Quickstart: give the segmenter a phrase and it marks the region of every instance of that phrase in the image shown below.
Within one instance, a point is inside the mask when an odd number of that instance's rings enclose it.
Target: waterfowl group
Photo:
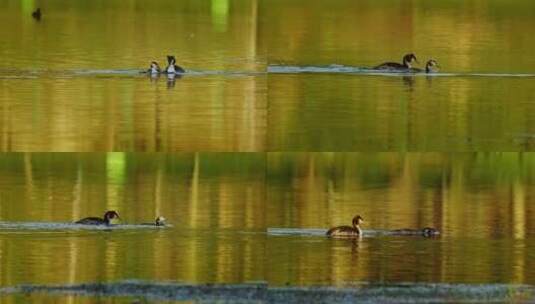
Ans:
[[[402,63],[392,62],[386,62],[372,68],[373,70],[388,71],[395,72],[418,73],[424,72],[427,73],[433,73],[438,71],[439,66],[436,60],[432,59],[428,60],[426,64],[425,70],[413,67],[413,63],[419,63],[414,53],[410,53],[405,55],[402,59]]]
[[[109,226],[114,224],[114,220],[120,219],[119,215],[115,210],[110,210],[104,214],[103,218],[95,217],[87,217],[74,222],[75,224],[90,225],[102,225]],[[166,226],[165,218],[161,216],[158,216],[153,223],[143,223],[139,225],[162,226]]]
[[[327,231],[326,235],[330,237],[361,237],[363,234],[360,224],[365,220],[359,215],[356,215],[352,221],[352,226],[339,226],[331,228]],[[426,227],[421,229],[402,229],[390,230],[385,233],[387,235],[412,236],[416,236],[433,237],[440,235],[440,231],[435,228],[430,227]]]
[[[168,74],[170,75],[181,74],[185,73],[185,70],[181,67],[177,65],[176,64],[176,60],[174,56],[168,54],[167,58],[168,64],[166,68],[162,70],[159,65],[156,61],[152,61],[148,70],[144,71],[144,73],[147,73],[152,75],[161,74]]]

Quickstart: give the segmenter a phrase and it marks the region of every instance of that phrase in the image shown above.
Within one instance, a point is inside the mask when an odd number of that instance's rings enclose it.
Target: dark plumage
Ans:
[[[373,68],[373,69],[380,70],[403,70],[410,69],[411,67],[412,62],[414,61],[418,63],[416,56],[412,53],[405,55],[402,60],[402,63],[391,62],[387,62],[379,65]]]
[[[334,236],[351,237],[360,236],[362,235],[362,231],[360,227],[359,224],[365,220],[359,215],[357,215],[353,218],[352,223],[353,227],[349,226],[340,226],[334,227],[328,230],[326,234],[327,236],[336,237]]]
[[[103,218],[94,217],[90,217],[84,218],[75,222],[76,224],[93,225],[110,225],[112,220],[116,218],[120,218],[117,212],[115,211],[108,211],[104,214]]]
[[[176,65],[176,60],[174,56],[168,55],[167,58],[168,62],[168,66],[165,68],[164,73],[171,74],[181,74],[185,73],[185,70],[181,67]]]
[[[41,18],[41,12],[40,8],[38,8],[33,12],[32,13],[32,17],[37,20],[40,20]]]

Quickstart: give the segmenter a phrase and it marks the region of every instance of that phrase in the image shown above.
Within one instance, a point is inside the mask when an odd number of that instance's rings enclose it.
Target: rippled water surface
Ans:
[[[354,298],[380,302],[376,295],[408,295],[407,300],[449,295],[450,287],[461,294],[470,288],[468,301],[480,292],[490,299],[496,290],[508,299],[535,299],[535,228],[534,223],[535,121],[535,44],[531,29],[535,28],[535,2],[530,0],[505,1],[341,0],[185,0],[31,1],[0,0],[0,152],[0,221],[0,302],[129,303],[137,300],[231,301],[234,291],[221,295],[217,286],[244,289],[241,300],[279,303],[288,295],[295,302],[325,302],[354,292],[351,286],[367,286]],[[400,61],[405,53],[416,53],[419,69],[431,58],[438,62],[441,70],[435,74],[378,72],[369,68],[386,61]],[[328,239],[322,234],[333,225],[348,225],[356,213],[365,218],[363,239]],[[154,59],[165,67],[166,55],[174,55],[187,72],[183,76],[150,76],[142,73]],[[72,221],[88,216],[101,216],[107,210],[118,210],[122,222],[108,229],[73,226]],[[440,238],[398,237],[377,232],[401,228],[421,228],[427,226],[441,230]],[[202,296],[172,296],[160,285],[170,283],[176,292],[186,285]],[[135,225],[153,221],[158,214],[167,218],[169,226],[159,228]],[[30,16],[38,5],[44,14],[39,22]],[[265,297],[248,298],[248,292],[261,288]],[[325,298],[314,298],[322,292],[308,286],[326,287]]]
[[[0,3],[1,36],[0,89],[0,150],[5,151],[209,151],[263,151],[265,147],[266,102],[265,53],[257,45],[257,1],[251,1],[89,1],[48,1],[44,3],[8,0]],[[179,64],[187,69],[187,75],[169,80],[166,76],[152,78],[138,73],[154,59],[164,68],[167,54],[175,55]],[[39,22],[31,18],[31,11],[40,4],[44,15]]]
[[[271,151],[522,151],[533,150],[535,129],[533,77],[535,70],[535,60],[531,53],[535,45],[526,29],[535,26],[533,15],[535,6],[533,1],[449,1],[445,3],[431,3],[427,1],[331,1],[328,6],[322,1],[285,1],[271,0],[263,16],[269,70],[268,83],[268,146]],[[403,55],[411,52],[416,54],[422,69],[429,58],[439,61],[441,74],[429,78],[422,75],[370,74],[363,70],[387,61],[400,62]]]
[[[356,282],[378,282],[385,283],[404,282],[485,283],[490,282],[535,284],[533,265],[535,245],[535,227],[532,223],[535,190],[534,185],[535,159],[533,153],[407,153],[273,153],[268,156],[267,226],[280,228],[277,233],[269,228],[266,250],[269,254],[266,258],[271,270],[267,272],[268,281],[275,285],[345,285]],[[351,224],[351,218],[358,213],[365,219],[362,225],[365,233],[362,239],[328,239],[323,235],[328,227]],[[370,230],[409,228],[422,228],[428,226],[441,230],[441,237],[427,238],[416,236],[382,236],[374,234]]]
[[[42,284],[69,284],[91,282],[108,282],[123,279],[138,279],[158,281],[172,280],[193,283],[234,283],[262,280],[265,232],[264,209],[264,156],[259,154],[180,154],[168,155],[146,154],[53,154],[38,153],[34,154],[0,154],[0,256],[2,263],[0,286],[12,286],[23,283]],[[122,219],[121,223],[129,225],[153,221],[156,216],[163,215],[171,226],[162,228],[135,226],[120,226],[109,229],[90,229],[86,226],[78,228],[68,223],[87,216],[102,216],[105,210],[117,210]]]

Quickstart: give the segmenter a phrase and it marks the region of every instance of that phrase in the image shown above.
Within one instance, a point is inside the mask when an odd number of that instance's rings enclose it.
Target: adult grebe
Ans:
[[[380,70],[406,70],[411,68],[412,66],[411,65],[414,60],[417,64],[418,62],[416,56],[412,53],[405,55],[402,60],[402,64],[394,62],[387,62],[379,65],[373,68],[373,69]]]
[[[116,218],[118,219],[120,218],[117,212],[115,211],[108,211],[104,214],[103,218],[94,217],[90,217],[84,218],[75,222],[76,224],[93,225],[110,225],[112,220]]]
[[[181,74],[185,73],[185,70],[181,67],[176,65],[176,60],[174,56],[168,55],[167,58],[168,62],[168,66],[165,68],[164,73],[171,74]]]
[[[360,236],[362,235],[362,231],[359,224],[365,220],[359,215],[357,215],[353,218],[352,223],[353,227],[349,226],[342,226],[334,227],[328,230],[326,234],[328,236],[338,236],[351,237]]]

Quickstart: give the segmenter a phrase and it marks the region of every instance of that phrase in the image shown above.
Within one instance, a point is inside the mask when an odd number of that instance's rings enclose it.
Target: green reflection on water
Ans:
[[[165,216],[172,227],[164,229],[144,229],[124,231],[26,230],[0,230],[0,253],[2,264],[0,279],[1,286],[33,282],[64,284],[93,281],[111,281],[120,279],[173,280],[202,283],[207,282],[233,283],[262,280],[265,232],[264,193],[265,158],[263,154],[189,153],[168,154],[102,153],[5,153],[0,155],[0,222],[43,222],[66,223],[88,216],[100,216],[108,209],[117,209],[123,223],[152,222],[157,215]]]
[[[229,9],[229,0],[211,0],[211,4],[212,20],[214,26],[218,31],[223,32],[227,30],[227,24]]]
[[[530,252],[535,244],[535,227],[529,220],[534,212],[535,170],[535,153],[270,153],[268,157],[267,227],[322,228],[350,224],[352,216],[359,214],[365,218],[363,230],[435,227],[443,232],[439,239],[384,237],[366,237],[361,240],[333,240],[322,237],[268,236],[267,250],[270,254],[266,259],[270,265],[277,265],[268,274],[268,280],[274,284],[308,285],[321,284],[343,285],[351,282],[368,281],[389,283],[413,281],[482,283],[486,282],[535,283],[535,272],[531,271]]]

